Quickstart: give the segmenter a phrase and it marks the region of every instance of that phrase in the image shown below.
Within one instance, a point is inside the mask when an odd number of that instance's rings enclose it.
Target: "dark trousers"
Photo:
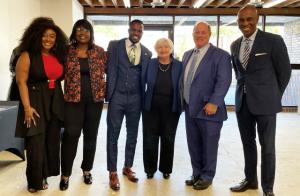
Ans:
[[[243,145],[245,164],[244,172],[247,180],[252,181],[257,181],[257,157],[256,134],[256,126],[257,130],[261,147],[261,183],[262,187],[265,192],[269,191],[273,191],[273,187],[275,175],[275,141],[276,119],[276,114],[266,115],[255,115],[250,112],[248,108],[246,100],[246,96],[244,96],[242,106],[240,111],[236,112],[239,129],[241,138]]]
[[[134,159],[136,144],[137,140],[138,130],[139,121],[141,113],[141,95],[137,93],[138,94],[124,94],[117,92],[115,92],[108,106],[107,121],[107,170],[111,172],[117,171],[118,142],[121,127],[124,115],[126,119],[126,125],[127,133],[125,151],[125,160],[124,167],[132,167]]]
[[[220,132],[224,122],[211,121],[202,119],[194,118],[189,115],[188,104],[185,111],[186,129],[188,147],[194,176],[199,176],[203,179],[208,181],[212,181],[215,175],[216,170],[218,149],[218,144],[220,136]]]
[[[63,134],[61,154],[62,158],[61,167],[63,176],[70,176],[72,172],[72,168],[74,160],[76,155],[78,143],[79,138],[81,134],[81,130],[83,130],[83,158],[82,162],[81,167],[83,171],[89,171],[93,168],[93,164],[96,150],[98,130],[103,106],[103,102],[96,102],[98,103],[90,102],[83,102],[75,103],[65,102],[65,129]]]
[[[163,96],[157,96],[153,95],[152,107],[150,111],[143,111],[143,154],[144,168],[146,173],[152,174],[157,171],[158,154],[159,144],[160,139],[160,148],[159,171],[168,174],[172,173],[174,152],[174,147],[176,131],[178,123],[179,118],[179,114],[171,111],[171,97]]]
[[[27,163],[26,173],[28,185],[29,188],[33,188],[38,190],[42,190],[43,186],[42,180],[47,177],[59,175],[60,171],[60,130],[61,124],[57,118],[51,120],[48,124],[46,131],[40,134],[28,137],[25,138],[25,143]]]

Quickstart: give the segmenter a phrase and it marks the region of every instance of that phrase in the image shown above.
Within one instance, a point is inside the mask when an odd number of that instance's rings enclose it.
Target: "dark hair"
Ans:
[[[135,23],[139,23],[138,24],[144,25],[142,21],[141,20],[135,19],[136,20],[132,20],[129,24],[129,26],[130,26]]]
[[[88,49],[92,49],[94,45],[94,31],[92,26],[90,22],[85,19],[81,19],[79,20],[74,24],[71,35],[70,36],[69,40],[72,46],[77,47],[76,33],[76,29],[79,27],[82,27],[88,30],[89,30],[90,34],[90,39],[88,43]]]
[[[55,46],[51,49],[51,53],[53,53],[61,63],[64,63],[65,58],[67,51],[67,38],[65,34],[54,22],[51,18],[45,17],[37,17],[39,18],[35,18],[25,30],[20,41],[20,43],[18,47],[18,52],[19,54],[25,51],[26,51],[32,54],[37,54],[41,53],[42,49],[42,38],[44,33],[47,29],[51,29],[56,32],[56,37]]]

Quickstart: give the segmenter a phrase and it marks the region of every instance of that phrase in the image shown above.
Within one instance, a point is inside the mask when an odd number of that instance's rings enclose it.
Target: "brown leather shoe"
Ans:
[[[110,180],[109,184],[111,188],[112,189],[116,191],[120,189],[120,185],[117,173],[115,172],[110,172],[109,177],[109,182]]]
[[[124,167],[123,170],[123,174],[126,175],[129,180],[133,182],[137,182],[138,180],[139,179],[135,176],[135,172],[132,171],[131,168],[127,167]]]

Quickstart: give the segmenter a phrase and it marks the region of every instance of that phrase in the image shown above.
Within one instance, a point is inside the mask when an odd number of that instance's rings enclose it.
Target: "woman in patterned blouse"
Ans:
[[[60,184],[60,189],[65,191],[68,187],[69,181],[72,171],[73,162],[76,155],[78,142],[82,129],[83,135],[83,158],[81,166],[83,173],[84,184],[92,184],[92,176],[90,172],[93,166],[94,159],[96,148],[98,129],[102,111],[106,85],[105,82],[106,54],[102,48],[94,44],[94,34],[92,25],[87,20],[83,19],[77,21],[74,25],[70,39],[71,45],[70,45],[66,61],[65,78],[65,93],[64,97],[65,101],[65,130],[63,136],[61,153],[62,159],[61,163],[62,173]]]

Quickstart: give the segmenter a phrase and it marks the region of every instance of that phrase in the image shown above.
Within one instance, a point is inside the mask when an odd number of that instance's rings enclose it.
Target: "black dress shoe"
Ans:
[[[170,174],[164,173],[163,176],[164,179],[169,179],[170,178]]]
[[[257,181],[251,181],[251,182],[246,180],[245,178],[240,184],[232,187],[229,189],[233,192],[243,192],[249,189],[258,189],[258,185]]]
[[[83,175],[84,181],[84,183],[88,185],[92,184],[92,176],[89,172],[89,174],[85,174]]]
[[[59,186],[61,191],[67,190],[69,185],[69,180],[61,179]]]
[[[193,184],[193,188],[196,190],[203,190],[208,188],[212,183],[213,182],[201,179],[199,179]]]
[[[272,192],[264,192],[263,196],[274,196],[276,195]]]
[[[151,179],[155,176],[154,175],[153,173],[148,173],[146,174],[147,178],[147,179]]]
[[[198,176],[193,176],[193,175],[189,178],[191,179],[186,180],[185,183],[187,186],[193,186],[195,182],[199,179],[201,178]]]

